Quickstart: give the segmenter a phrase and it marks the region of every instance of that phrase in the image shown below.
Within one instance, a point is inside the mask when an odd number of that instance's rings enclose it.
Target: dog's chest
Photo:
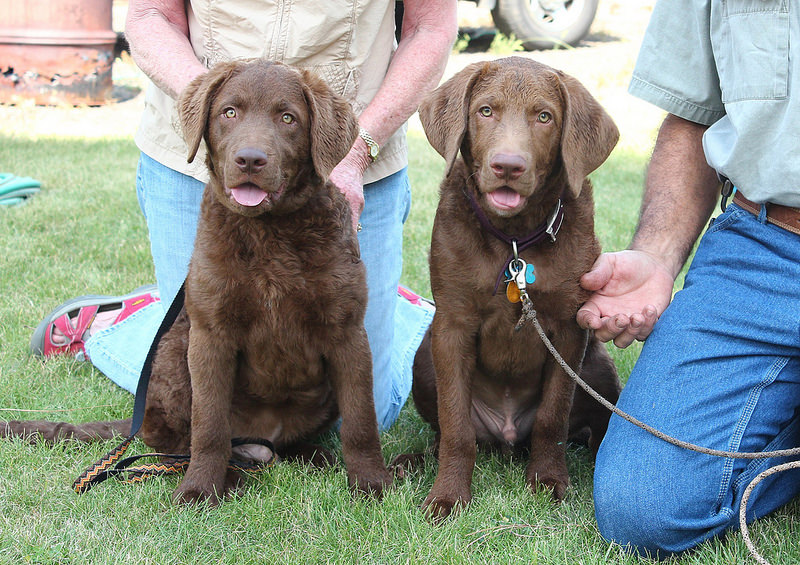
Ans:
[[[328,345],[336,340],[340,332],[348,331],[353,319],[359,319],[359,310],[363,306],[353,297],[366,294],[362,265],[341,250],[287,235],[283,237],[241,238],[215,247],[212,254],[201,249],[193,259],[187,292],[192,304],[191,317],[215,328],[238,351],[240,384],[258,396],[270,396],[272,389],[286,388],[287,382],[293,387],[313,386],[325,379],[323,353]],[[342,242],[330,241],[334,246]]]
[[[491,380],[499,379],[513,381],[521,379],[531,383],[539,379],[546,356],[546,351],[533,328],[524,327],[519,330],[514,329],[521,315],[521,309],[503,304],[502,307],[486,313],[481,320],[476,341],[477,355],[477,371]]]
[[[221,299],[220,307],[228,313],[234,345],[238,351],[238,386],[247,391],[247,395],[281,403],[287,402],[286,394],[293,395],[296,391],[311,390],[321,386],[327,391],[324,357],[325,348],[342,331],[329,307],[331,296],[322,279],[300,273],[286,272],[287,276],[276,277],[272,274],[254,277],[240,283],[240,292],[231,293]]]
[[[251,263],[240,270],[233,283],[218,294],[220,310],[228,313],[233,324],[248,329],[250,334],[257,336],[263,334],[265,339],[272,340],[278,335],[286,335],[288,339],[302,340],[300,336],[310,339],[334,326],[343,313],[336,305],[337,293],[349,293],[352,284],[342,275],[348,272],[347,266],[331,259],[315,260],[313,256],[285,255]],[[350,280],[358,280],[357,272],[352,272]]]

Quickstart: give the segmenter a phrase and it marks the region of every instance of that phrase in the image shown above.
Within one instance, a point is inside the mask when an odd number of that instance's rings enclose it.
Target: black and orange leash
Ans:
[[[190,455],[180,454],[149,453],[122,458],[134,440],[142,425],[144,418],[147,390],[157,349],[163,335],[170,329],[177,318],[184,304],[185,294],[185,282],[173,300],[154,338],[144,362],[136,389],[130,434],[118,446],[111,450],[98,461],[82,472],[73,484],[73,490],[80,495],[110,477],[129,483],[140,482],[153,476],[172,475],[184,472],[189,465]],[[269,440],[258,438],[233,438],[232,443],[233,447],[244,444],[259,444],[268,447],[273,454],[269,461],[261,463],[253,463],[230,459],[229,467],[238,471],[258,471],[271,466],[274,460],[274,447]],[[156,458],[159,462],[134,465],[132,464],[147,458]]]

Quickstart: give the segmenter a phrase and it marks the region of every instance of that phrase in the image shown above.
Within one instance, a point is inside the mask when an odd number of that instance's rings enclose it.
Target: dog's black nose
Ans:
[[[247,173],[256,173],[263,169],[267,163],[267,155],[261,150],[247,147],[239,150],[236,154],[234,159],[236,164],[241,171]]]
[[[492,157],[490,164],[491,169],[498,178],[510,180],[518,179],[527,169],[527,163],[521,156],[513,154],[499,153]]]

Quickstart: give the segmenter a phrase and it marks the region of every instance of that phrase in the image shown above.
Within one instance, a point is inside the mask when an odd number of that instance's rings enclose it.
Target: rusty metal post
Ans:
[[[113,87],[112,72],[116,35],[112,29],[112,0],[0,0],[0,103],[16,103],[31,99],[40,105],[74,104],[99,105],[110,101]]]

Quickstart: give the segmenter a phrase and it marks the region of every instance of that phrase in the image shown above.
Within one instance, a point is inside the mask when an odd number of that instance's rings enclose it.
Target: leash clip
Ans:
[[[560,198],[555,208],[550,218],[549,218],[545,232],[550,236],[552,243],[555,243],[557,234],[563,221],[563,215],[559,215],[563,208],[563,204]]]

